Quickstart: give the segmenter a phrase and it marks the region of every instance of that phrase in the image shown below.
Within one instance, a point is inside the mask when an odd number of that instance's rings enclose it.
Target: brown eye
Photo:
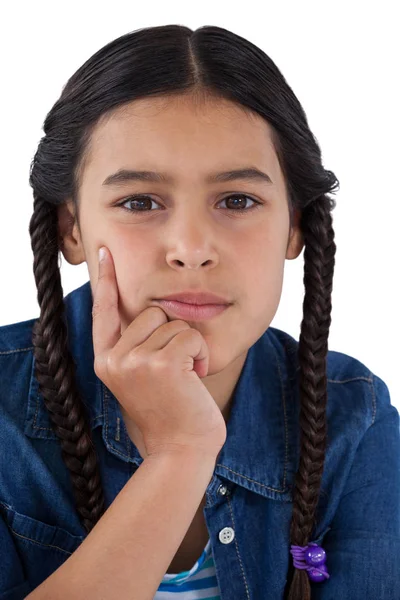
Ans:
[[[148,196],[142,195],[140,196],[131,196],[121,204],[119,206],[130,212],[149,212],[149,208],[151,207],[151,202],[156,202]],[[132,205],[137,207],[134,208],[125,208],[124,205],[129,203],[132,207]]]
[[[234,208],[226,208],[225,210],[238,215],[243,215],[262,206],[262,203],[254,199],[247,195],[238,193],[236,194],[232,194],[220,200],[218,204],[229,201]],[[149,196],[141,194],[143,195],[134,195],[127,198],[122,202],[116,205],[122,209],[132,214],[144,213],[149,212],[154,212],[151,208],[151,203],[159,204]],[[246,208],[246,204],[249,199],[254,204],[251,206]],[[126,207],[125,204],[129,204],[130,208]]]
[[[249,200],[254,203],[256,203],[257,202],[250,197],[246,195],[242,194],[236,194],[234,195],[228,196],[221,200],[221,202],[235,200],[236,202],[232,202],[233,207],[237,207],[235,208],[237,209],[228,207],[228,210],[241,210],[245,211],[249,210],[254,207],[251,206],[250,208],[246,207],[246,201]],[[237,202],[238,200],[241,202]]]

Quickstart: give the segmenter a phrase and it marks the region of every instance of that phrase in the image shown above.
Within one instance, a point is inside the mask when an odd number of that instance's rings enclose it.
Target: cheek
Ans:
[[[240,265],[237,272],[244,301],[243,305],[248,312],[246,317],[250,328],[254,323],[255,329],[268,327],[278,308],[282,292],[285,260],[285,253],[284,236],[264,236],[260,235],[252,237],[251,252],[242,253]]]
[[[256,343],[269,327],[278,309],[282,290],[283,276],[283,267],[281,262],[264,260],[253,263],[251,267],[237,272],[238,281],[240,280],[240,295],[237,304],[229,309],[214,326],[203,327],[196,324],[192,325],[199,329],[206,339],[210,352],[209,376],[218,373],[240,356]]]
[[[284,232],[280,232],[279,224],[274,228],[254,231],[243,240],[235,244],[235,262],[241,275],[243,283],[242,288],[245,292],[246,289],[251,290],[253,296],[254,289],[258,289],[264,293],[271,291],[282,285],[283,274],[286,252],[286,240]]]
[[[116,271],[120,300],[119,298],[119,307],[123,332],[130,322],[149,306],[152,296],[156,294],[156,290],[151,285],[154,278],[154,272],[152,268],[153,262],[149,254],[149,249],[144,250],[144,245],[140,245],[136,242],[132,243],[132,235],[125,241],[119,240],[120,249],[115,251]]]
[[[278,309],[283,287],[283,266],[278,258],[276,261],[265,261],[261,264],[252,267],[251,272],[245,274],[246,279],[242,278],[243,285],[246,285],[245,294],[246,298],[243,308],[245,310],[244,319],[246,322],[249,333],[253,336],[263,332],[271,323]]]
[[[119,309],[121,320],[121,330],[124,331],[131,321],[147,306],[150,294],[156,292],[151,288],[153,260],[150,255],[151,247],[148,240],[133,232],[132,227],[126,227],[107,223],[107,227],[97,229],[95,238],[91,240],[90,245],[92,256],[90,274],[92,289],[95,289],[98,277],[98,249],[101,245],[105,245],[111,254],[113,259],[119,298]]]

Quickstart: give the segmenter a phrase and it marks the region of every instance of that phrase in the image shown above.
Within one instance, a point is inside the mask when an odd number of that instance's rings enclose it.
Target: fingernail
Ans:
[[[106,256],[106,252],[104,247],[101,247],[99,250],[99,260],[100,262],[104,260]]]

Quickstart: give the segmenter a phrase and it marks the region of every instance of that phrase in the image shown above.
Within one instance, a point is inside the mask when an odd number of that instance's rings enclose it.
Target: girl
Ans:
[[[338,179],[322,165],[320,149],[298,100],[271,58],[250,42],[222,28],[209,26],[193,31],[184,26],[170,25],[138,30],[116,39],[97,52],[71,77],[44,122],[44,132],[32,164],[30,180],[35,200],[30,226],[40,318],[0,327],[0,441],[2,445],[0,484],[0,596],[2,600],[58,598],[151,599],[219,598],[232,600],[391,599],[400,598],[400,420],[385,383],[355,358],[328,349],[335,250],[332,214]],[[297,259],[304,247],[305,296],[299,342],[270,325],[279,305],[285,260]],[[90,281],[64,298],[59,273],[59,251],[71,265],[87,262]],[[104,259],[98,263],[98,250],[104,246]]]

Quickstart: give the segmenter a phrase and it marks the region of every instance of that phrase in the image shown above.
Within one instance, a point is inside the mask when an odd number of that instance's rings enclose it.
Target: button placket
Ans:
[[[221,543],[226,544],[230,544],[233,540],[235,536],[234,528],[229,527],[225,527],[220,531],[218,536]],[[221,484],[218,488],[217,493],[222,496],[226,496],[229,495],[229,489],[225,484]]]

